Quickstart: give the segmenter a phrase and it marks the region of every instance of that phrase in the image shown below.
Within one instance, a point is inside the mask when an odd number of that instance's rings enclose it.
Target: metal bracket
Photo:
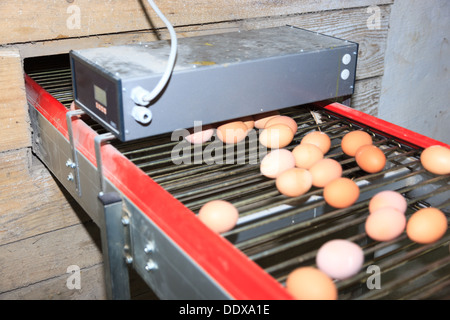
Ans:
[[[122,219],[124,219],[122,205],[122,200],[117,192],[110,192],[108,193],[101,193],[98,197],[103,207],[104,215],[104,221],[101,230],[101,235],[102,249],[104,260],[105,281],[107,298],[111,300],[130,300],[130,288],[128,268],[129,260],[130,256],[126,254],[127,243],[126,238],[126,232],[127,226]]]
[[[95,150],[97,166],[98,175],[99,177],[100,191],[99,195],[103,194],[105,191],[105,183],[103,175],[102,159],[101,152],[101,147],[104,142],[110,140],[114,139],[116,137],[112,134],[110,133],[106,133],[101,135],[96,136],[94,140],[95,146]]]
[[[72,155],[72,159],[70,159],[66,162],[66,166],[67,166],[75,170],[75,175],[69,175],[68,180],[74,180],[76,185],[76,191],[81,198],[81,190],[79,170],[78,159],[76,148],[73,136],[72,117],[82,115],[86,112],[80,109],[76,110],[69,111],[66,113],[66,117],[68,132]]]

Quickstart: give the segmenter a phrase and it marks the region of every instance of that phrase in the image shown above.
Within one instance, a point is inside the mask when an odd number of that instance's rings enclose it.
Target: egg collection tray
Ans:
[[[124,202],[124,207],[131,221],[130,236],[132,264],[147,283],[161,298],[290,299],[284,288],[287,275],[299,266],[315,266],[315,258],[321,245],[331,239],[347,239],[359,245],[364,251],[364,265],[357,274],[348,279],[335,281],[341,299],[437,299],[450,297],[450,231],[435,243],[425,245],[414,243],[404,233],[392,241],[381,242],[370,239],[365,232],[364,225],[369,214],[368,203],[372,196],[383,190],[396,190],[408,200],[407,218],[420,208],[435,207],[450,216],[450,176],[430,174],[422,166],[419,158],[424,147],[438,142],[413,133],[336,103],[303,105],[280,110],[281,114],[291,117],[298,123],[298,130],[287,149],[292,150],[308,132],[317,130],[325,133],[331,138],[332,146],[326,156],[339,162],[343,169],[342,176],[352,179],[360,187],[360,195],[356,203],[345,209],[333,209],[323,200],[323,188],[314,187],[300,197],[290,198],[280,194],[275,185],[275,180],[264,177],[254,155],[261,151],[249,138],[237,145],[225,145],[221,150],[222,160],[207,164],[194,161],[213,146],[214,140],[199,146],[183,145],[183,157],[177,166],[173,161],[173,151],[181,144],[168,133],[127,143],[111,138],[103,147],[103,172],[97,164],[90,139],[107,134],[102,127],[85,115],[75,121],[74,135],[80,154],[81,182],[91,172],[104,175],[108,189],[118,193]],[[65,161],[57,158],[44,141],[62,141],[67,155],[69,140],[64,121],[59,125],[55,118],[64,119],[72,99],[70,84],[70,70],[49,71],[27,75],[27,89],[32,117],[36,121],[35,131],[40,139],[35,146],[36,152],[54,173],[57,161]],[[387,160],[385,168],[380,172],[370,174],[360,169],[353,158],[344,154],[341,149],[342,136],[353,130],[364,130],[372,136],[373,143],[383,151]],[[209,231],[195,218],[199,209],[206,203],[214,199],[228,200],[240,210],[237,227],[219,236]],[[74,186],[65,180],[67,171],[55,174],[98,224],[102,225],[102,215],[95,202],[99,187],[95,178],[81,184],[83,192],[81,197],[75,191]],[[231,150],[241,161],[224,161]],[[154,244],[157,249],[148,250],[148,243]],[[149,260],[148,251],[155,252]],[[51,134],[55,127],[59,133]]]

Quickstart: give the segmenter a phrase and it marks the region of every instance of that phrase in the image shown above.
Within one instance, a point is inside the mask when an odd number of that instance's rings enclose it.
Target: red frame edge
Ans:
[[[450,148],[450,145],[444,143],[407,129],[389,122],[338,103],[333,103],[319,102],[314,104],[339,116],[345,117],[377,131],[383,134],[387,134],[399,140],[407,145],[416,147],[425,148],[435,145],[439,145]]]

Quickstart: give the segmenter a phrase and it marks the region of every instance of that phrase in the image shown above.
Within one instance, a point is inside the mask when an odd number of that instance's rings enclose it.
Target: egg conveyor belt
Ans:
[[[449,213],[450,203],[450,188],[448,176],[431,177],[421,167],[419,159],[420,150],[406,147],[393,140],[374,133],[365,128],[373,136],[374,144],[380,147],[387,156],[388,164],[382,172],[371,174],[364,173],[355,163],[354,159],[344,155],[340,149],[339,141],[348,131],[362,129],[349,122],[307,107],[283,110],[282,114],[290,116],[297,121],[299,128],[293,142],[287,149],[292,149],[308,131],[320,129],[331,137],[334,144],[326,157],[338,160],[344,168],[343,175],[355,181],[362,192],[357,203],[349,208],[337,210],[330,207],[324,202],[321,188],[313,188],[303,196],[291,198],[280,195],[275,186],[275,181],[260,175],[259,164],[247,164],[196,166],[174,166],[170,164],[171,142],[159,142],[153,148],[145,146],[139,147],[133,146],[131,151],[125,146],[116,146],[138,166],[191,210],[196,212],[207,202],[218,199],[227,200],[238,208],[240,215],[237,227],[222,235],[282,283],[288,272],[300,265],[314,265],[315,254],[320,245],[328,239],[345,238],[360,244],[364,248],[366,257],[365,267],[383,262],[384,268],[394,270],[414,261],[431,251],[447,250],[450,234],[432,246],[414,246],[404,235],[392,242],[378,243],[368,240],[362,227],[368,215],[368,202],[373,195],[382,190],[395,190],[408,197],[409,211],[408,216],[417,209],[432,205]],[[361,273],[351,279],[337,283],[342,296],[346,288],[353,289],[369,276]],[[437,262],[437,269],[448,270],[449,256],[445,256]],[[426,265],[425,270],[417,270],[417,277],[421,278],[436,270],[429,270]],[[312,109],[319,114],[321,123],[317,124],[311,114]],[[366,295],[383,296],[377,291],[369,291]],[[396,297],[395,291],[383,293]],[[248,145],[244,150],[253,151]],[[397,287],[403,287],[402,281]],[[166,162],[168,166],[160,167]]]
[[[420,245],[409,240],[405,233],[392,241],[382,242],[373,241],[365,234],[364,223],[368,215],[368,202],[373,195],[382,190],[394,190],[400,192],[408,201],[407,217],[420,208],[435,207],[443,211],[448,218],[450,214],[450,179],[448,175],[439,176],[428,173],[420,163],[421,148],[406,144],[372,127],[366,126],[314,105],[307,105],[280,110],[281,114],[289,116],[296,120],[298,129],[293,141],[287,148],[292,150],[309,131],[318,130],[328,134],[333,144],[325,157],[337,160],[343,167],[342,176],[352,179],[360,187],[360,197],[353,206],[342,209],[335,209],[327,205],[322,196],[323,188],[313,188],[301,197],[291,198],[280,195],[275,186],[275,181],[261,175],[258,162],[252,164],[248,157],[259,147],[246,139],[244,148],[226,145],[222,155],[227,155],[227,148],[233,148],[239,156],[240,149],[246,155],[243,162],[231,164],[214,163],[209,165],[193,163],[174,165],[171,158],[172,150],[180,141],[172,141],[170,134],[125,143],[115,140],[110,142],[116,149],[195,214],[207,202],[216,199],[228,200],[240,210],[237,227],[221,235],[284,286],[288,273],[300,266],[314,266],[318,248],[327,241],[333,239],[345,239],[355,242],[363,248],[365,258],[364,265],[358,274],[348,279],[336,281],[339,292],[339,299],[416,299],[448,297],[450,284],[450,258],[449,251],[450,235],[449,231],[434,244]],[[360,169],[353,158],[345,155],[340,148],[341,137],[353,130],[364,130],[372,136],[374,144],[381,148],[387,159],[384,171],[368,174]],[[41,86],[68,108],[71,102],[70,71],[62,70],[55,73],[30,74]],[[382,289],[374,290],[370,288],[373,266],[382,270]],[[190,158],[204,151],[212,142],[207,142],[200,148],[191,146]],[[88,118],[87,123],[100,134],[104,129]]]

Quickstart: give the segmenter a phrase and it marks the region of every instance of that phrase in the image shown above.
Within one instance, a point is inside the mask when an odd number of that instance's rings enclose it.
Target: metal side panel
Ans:
[[[162,233],[157,226],[144,215],[139,213],[136,207],[131,203],[126,201],[127,210],[131,215],[131,243],[134,261],[133,260],[133,267],[161,299],[199,299],[206,300],[213,299],[218,300],[231,298],[227,293],[214,282],[211,278],[195,265],[195,263],[183,252],[178,249],[175,244]]]
[[[71,194],[97,225],[101,225],[101,215],[102,209],[97,197],[100,188],[97,177],[96,168],[82,155],[78,152],[81,193],[81,198],[76,189],[75,179],[76,173],[74,169],[65,164],[72,159],[72,153],[70,144],[68,140],[46,119],[33,107],[29,105],[30,115],[33,126],[33,150],[49,169],[52,173],[64,187]]]
[[[122,197],[124,215],[129,216],[129,225],[124,226],[124,233],[126,226],[130,231],[130,254],[132,258],[132,266],[143,279],[161,299],[227,299],[231,298],[225,291],[170,239],[143,213],[112,184],[106,179],[105,184],[105,191],[119,193]],[[74,170],[65,164],[71,157],[71,147],[69,142],[55,127],[30,104],[30,114],[33,126],[33,150],[53,174],[77,201],[99,227],[103,225],[103,209],[98,197],[100,190],[97,168],[77,150],[80,172],[81,198],[78,194],[74,181],[68,177],[74,174]]]

